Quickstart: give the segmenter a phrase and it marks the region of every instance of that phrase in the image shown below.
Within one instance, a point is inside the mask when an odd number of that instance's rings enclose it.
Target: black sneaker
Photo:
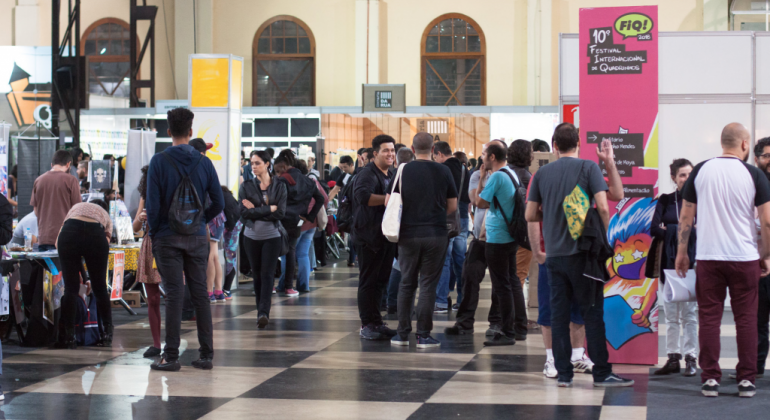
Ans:
[[[707,397],[718,397],[719,383],[714,379],[708,379],[702,386],[702,394]]]
[[[391,342],[392,345],[403,346],[409,346],[409,339],[408,335],[402,335],[397,333],[396,335],[392,337]]]
[[[620,377],[613,373],[612,373],[607,377],[603,381],[599,382],[594,381],[593,386],[596,387],[629,387],[634,385],[634,380],[626,379]]]
[[[747,380],[742,380],[738,386],[739,396],[743,398],[750,398],[756,395],[756,386]]]
[[[144,358],[153,358],[159,356],[161,353],[161,349],[151,346],[143,355]]]
[[[456,304],[452,305],[452,311],[454,312],[458,312],[459,310],[459,308],[460,304],[458,303],[454,303]]]
[[[206,370],[211,370],[213,367],[212,358],[208,357],[202,357],[192,362],[191,365],[195,368]]]
[[[172,360],[168,360],[165,355],[161,359],[151,364],[151,369],[155,370],[164,371],[175,372],[181,370],[181,365],[178,359]]]
[[[427,336],[423,336],[417,335],[417,347],[422,349],[429,348],[440,347],[441,343],[429,335]]]
[[[361,338],[368,340],[384,340],[389,339],[393,336],[384,336],[379,326],[376,326],[371,324],[361,328],[360,334],[359,334]],[[391,332],[392,330],[387,329]]]
[[[514,337],[509,337],[501,333],[496,333],[492,339],[484,342],[484,346],[510,346],[514,345],[516,341]]]
[[[442,308],[440,307],[436,304],[434,307],[434,314],[444,314],[448,313],[448,309],[446,307]]]
[[[457,325],[454,326],[445,328],[444,332],[446,336],[447,335],[472,335],[474,331],[473,329],[468,330],[461,327]]]
[[[267,316],[263,314],[264,315],[259,315],[257,322],[258,329],[262,330],[266,328],[268,324],[269,320]]]
[[[393,330],[388,327],[387,322],[382,324],[374,327],[374,329],[380,333],[383,337],[385,339],[389,339],[393,337],[397,334],[397,330]]]
[[[559,379],[557,382],[557,386],[560,387],[565,388],[569,388],[573,386],[573,383],[572,379],[568,380],[563,380]]]
[[[501,326],[494,324],[492,324],[487,331],[486,330],[485,336],[489,337],[493,337],[497,334],[503,333],[502,332]]]

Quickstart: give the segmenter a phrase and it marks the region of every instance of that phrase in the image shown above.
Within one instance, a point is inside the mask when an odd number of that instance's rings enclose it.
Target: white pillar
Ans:
[[[188,58],[190,54],[208,54],[213,53],[213,0],[175,0],[174,15],[174,46],[176,89],[180,99],[188,99]]]
[[[362,98],[361,91],[361,86],[366,83],[370,84],[383,83],[380,78],[380,0],[356,0],[355,5],[355,73],[356,105],[361,105]]]
[[[703,31],[729,31],[729,19],[728,0],[703,0]]]
[[[17,4],[14,8],[13,13],[13,38],[12,43],[16,46],[37,46],[41,45],[40,41],[38,28],[39,8],[37,0],[17,0]]]
[[[552,87],[552,7],[552,0],[528,0],[527,7],[527,19],[528,23],[527,32],[527,105],[551,105]]]

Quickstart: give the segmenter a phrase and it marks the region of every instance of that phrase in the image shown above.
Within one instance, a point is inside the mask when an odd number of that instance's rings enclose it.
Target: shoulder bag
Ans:
[[[402,173],[405,163],[399,166],[395,179],[394,179],[389,200],[382,221],[382,231],[387,240],[393,243],[397,243],[399,239],[401,217],[403,204],[401,195],[402,189]],[[395,192],[396,186],[397,184],[399,192]]]

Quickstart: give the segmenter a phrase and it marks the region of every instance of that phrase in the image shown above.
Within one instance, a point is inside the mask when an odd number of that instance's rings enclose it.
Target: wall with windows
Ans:
[[[197,47],[198,52],[229,53],[244,57],[244,106],[252,106],[253,40],[258,28],[269,19],[279,15],[290,15],[305,22],[315,37],[315,106],[339,106],[360,105],[362,83],[406,83],[407,106],[421,105],[422,78],[426,76],[421,67],[421,45],[423,33],[430,22],[443,14],[458,13],[466,15],[477,23],[486,37],[486,52],[484,57],[485,105],[551,105],[558,102],[558,34],[578,31],[579,8],[587,7],[626,6],[638,4],[659,4],[660,31],[726,30],[728,0],[514,0],[148,0],[147,4],[159,6],[156,22],[156,99],[187,98],[187,56]],[[51,0],[0,0],[0,45],[51,45]],[[129,0],[82,0],[81,32],[98,19],[115,18],[129,22]],[[140,43],[144,39],[148,24],[143,22],[139,28]],[[60,17],[62,36],[68,20],[64,11]],[[141,70],[143,75],[149,75],[149,63],[147,58]],[[196,11],[196,32],[193,37],[193,5]],[[144,89],[141,96],[148,99],[149,93]],[[370,54],[366,58],[367,38]]]

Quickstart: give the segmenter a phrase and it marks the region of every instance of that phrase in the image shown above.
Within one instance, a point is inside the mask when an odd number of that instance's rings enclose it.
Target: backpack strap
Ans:
[[[509,171],[504,167],[499,171],[505,172],[511,180],[514,186],[514,195],[518,193],[518,189],[520,188],[520,184],[516,181]],[[493,204],[498,207],[508,227],[511,224],[506,216],[503,208],[500,204],[496,196],[493,196]]]

